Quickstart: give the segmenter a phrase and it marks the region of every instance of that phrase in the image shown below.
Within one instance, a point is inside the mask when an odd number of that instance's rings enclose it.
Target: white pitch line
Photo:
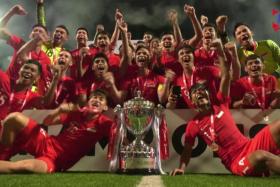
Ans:
[[[159,175],[152,175],[148,176],[143,176],[140,182],[137,186],[138,187],[164,187],[163,181],[161,180],[161,176]]]

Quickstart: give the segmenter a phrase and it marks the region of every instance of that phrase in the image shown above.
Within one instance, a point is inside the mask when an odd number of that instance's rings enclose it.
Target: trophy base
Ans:
[[[159,170],[157,169],[151,169],[145,168],[147,169],[143,168],[140,168],[142,169],[119,169],[117,170],[117,174],[135,175],[159,175],[161,174]]]

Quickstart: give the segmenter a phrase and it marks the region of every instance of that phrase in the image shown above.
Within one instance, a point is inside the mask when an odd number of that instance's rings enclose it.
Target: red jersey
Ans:
[[[77,80],[81,77],[78,77],[78,72],[80,60],[80,55],[79,53],[80,49],[74,49],[76,50],[72,50],[71,53],[73,61],[73,63],[70,67],[70,77],[74,79],[75,80]],[[92,62],[92,60],[94,56],[97,52],[98,51],[97,48],[90,47],[89,50],[89,54],[85,56],[85,57],[82,63],[83,69],[86,69],[91,68]]]
[[[7,74],[0,70],[0,121],[4,119],[7,115],[9,111],[9,99],[11,91],[10,79]]]
[[[139,90],[141,91],[142,97],[155,103],[159,103],[159,101],[157,91],[159,84],[163,84],[165,80],[166,79],[162,76],[156,74],[151,71],[150,71],[148,75],[144,76],[138,76],[137,74],[133,77],[131,77],[131,79],[126,80],[122,86],[122,90],[127,90],[127,98],[125,99],[130,99],[136,96],[136,92]]]
[[[38,108],[42,107],[41,100],[42,102],[42,96],[36,93],[31,92],[31,90],[29,89],[16,92],[14,90],[15,81],[11,80],[7,74],[0,70],[0,120],[3,120],[9,113],[14,112],[19,112],[24,110],[25,109]]]
[[[161,64],[165,65],[164,66],[165,71],[166,69],[170,69],[176,73],[176,75],[178,75],[182,73],[182,71],[183,71],[181,66],[179,62],[178,63],[177,54],[175,50],[170,52],[165,50],[163,50],[161,54]]]
[[[41,64],[42,68],[42,72],[38,85],[38,89],[40,94],[44,95],[47,90],[47,88],[50,83],[52,79],[52,74],[50,70],[49,66],[51,62],[48,56],[41,50],[38,54],[34,51],[33,51],[29,54],[31,59],[36,60]],[[24,42],[21,38],[14,35],[6,42],[14,48],[14,53],[10,64],[7,70],[7,73],[10,78],[15,81],[19,78],[19,71],[23,64],[24,63],[18,60],[17,59],[17,55],[16,57],[17,52],[23,44]]]
[[[218,59],[218,53],[214,50],[210,50],[208,52],[205,48],[201,47],[200,48],[195,50],[194,55],[194,59],[195,59],[194,63],[195,67],[209,66],[213,66]]]
[[[186,134],[185,138],[185,142],[187,142],[191,145],[194,145],[195,137],[200,136],[204,141],[207,145],[211,145],[213,141],[212,134],[211,132],[215,131],[216,137],[215,141],[219,146],[217,153],[223,164],[229,169],[232,163],[237,157],[242,149],[249,141],[246,137],[242,135],[238,129],[236,124],[229,110],[228,106],[229,102],[229,98],[224,97],[221,92],[218,92],[217,97],[220,105],[213,104],[212,107],[214,111],[213,115],[208,114],[204,115],[199,114],[194,117],[188,124],[186,128],[185,134]],[[211,125],[211,121],[213,122]]]
[[[67,115],[61,115],[61,120],[64,126],[64,131],[57,136],[51,136],[50,141],[52,142],[53,148],[56,154],[55,155],[56,171],[62,171],[66,170],[71,167],[84,156],[90,152],[90,151],[98,141],[105,137],[110,139],[110,131],[114,124],[114,122],[110,119],[104,115],[100,115],[95,119],[90,120],[86,120],[86,114],[82,112],[74,112],[76,113],[71,113]]]
[[[193,73],[191,77],[189,77],[183,73],[175,79],[174,84],[181,87],[181,96],[183,97],[180,97],[178,102],[176,108],[194,108],[192,102],[189,97],[189,90],[191,86],[197,83],[204,82],[206,82],[208,89],[211,93],[210,92],[210,97],[212,102],[216,102],[216,95],[218,91],[219,87],[220,68],[213,66],[203,66],[205,67],[194,68]]]
[[[249,94],[253,95],[256,99],[257,100],[250,105],[243,105],[242,108],[258,108],[267,109],[270,105],[274,98],[272,96],[274,91],[276,91],[277,87],[277,81],[275,77],[271,75],[263,74],[262,79],[259,83],[256,84],[252,82],[248,75],[246,76],[241,78],[232,84],[231,98],[232,97],[233,98],[233,102],[241,100],[244,96],[245,94]]]
[[[70,102],[75,103],[76,101],[76,83],[72,78],[65,76],[63,76],[59,81],[56,89],[55,92],[54,102],[51,104],[51,108],[55,108],[60,105],[60,104],[64,102],[68,103]]]

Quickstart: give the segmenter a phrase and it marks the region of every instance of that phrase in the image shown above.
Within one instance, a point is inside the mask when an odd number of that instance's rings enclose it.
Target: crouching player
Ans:
[[[105,137],[109,138],[114,124],[112,120],[101,113],[107,109],[107,101],[105,93],[101,90],[95,90],[90,97],[87,106],[81,109],[77,106],[73,104],[63,104],[46,117],[44,121],[45,125],[63,124],[64,127],[62,132],[56,136],[50,136],[33,120],[20,113],[11,113],[4,121],[4,125],[3,134],[1,139],[1,143],[7,146],[16,146],[21,150],[26,151],[32,155],[34,155],[34,159],[30,159],[13,162],[9,161],[0,161],[0,173],[24,172],[47,173],[62,171],[64,171],[71,167],[90,151],[95,143]]]
[[[188,124],[186,128],[184,149],[181,155],[180,163],[179,167],[171,172],[171,175],[183,174],[186,167],[191,157],[192,147],[194,145],[195,137],[200,136],[213,151],[216,152],[224,165],[229,170],[234,174],[242,176],[259,176],[268,175],[270,170],[276,173],[280,173],[280,158],[276,155],[280,149],[280,121],[275,122],[267,126],[258,133],[254,138],[250,139],[247,138],[241,134],[236,125],[229,110],[229,88],[230,83],[229,68],[225,62],[224,55],[220,55],[221,69],[222,73],[220,86],[217,96],[218,103],[214,103],[210,101],[209,92],[204,85],[200,84],[193,85],[190,90],[190,97],[197,109],[198,113]],[[219,44],[219,50],[221,54],[222,47]]]

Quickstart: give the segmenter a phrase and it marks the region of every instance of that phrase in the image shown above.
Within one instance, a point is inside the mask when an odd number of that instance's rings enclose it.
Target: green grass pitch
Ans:
[[[10,174],[0,175],[0,186],[3,187],[9,186],[14,187],[20,186],[21,187],[28,186],[26,187],[38,186],[42,187],[46,186],[48,187],[59,186],[68,187],[66,186],[85,187],[89,186],[112,187],[132,187],[137,185],[141,180],[142,176],[138,175],[122,175],[106,173],[80,172],[67,172],[67,173],[43,174]],[[241,177],[230,175],[199,174],[198,174],[187,174],[173,177],[169,176],[162,176],[161,178],[165,186],[168,187],[184,186],[191,187],[219,186],[246,187],[280,187],[280,176],[275,175],[268,178]]]

